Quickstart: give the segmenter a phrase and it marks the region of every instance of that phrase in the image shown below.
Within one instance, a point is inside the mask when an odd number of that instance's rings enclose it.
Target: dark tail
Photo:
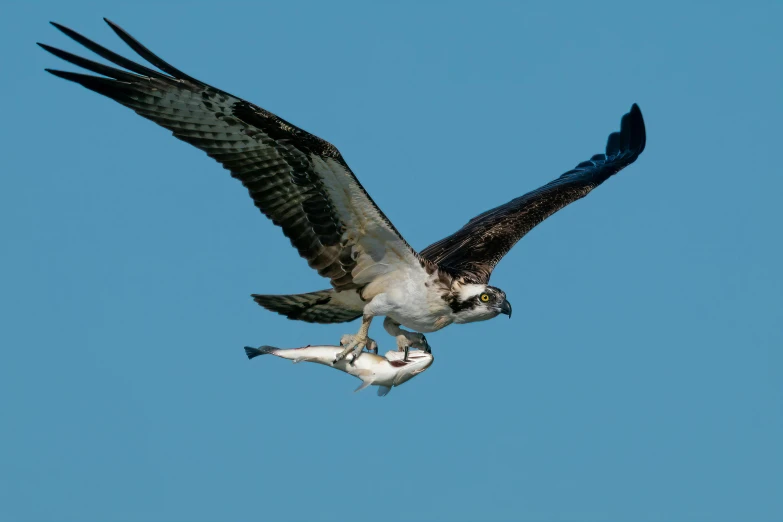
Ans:
[[[253,294],[252,296],[257,303],[267,309],[285,316],[290,319],[314,323],[339,323],[351,321],[362,315],[363,303],[355,291],[337,293],[333,288],[304,294],[288,295],[265,295]]]
[[[269,346],[262,346],[259,348],[247,347],[246,345],[245,350],[248,360],[261,355],[269,353],[276,348]]]

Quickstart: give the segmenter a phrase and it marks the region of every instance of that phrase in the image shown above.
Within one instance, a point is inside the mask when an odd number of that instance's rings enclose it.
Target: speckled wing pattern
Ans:
[[[402,265],[420,267],[419,258],[362,187],[336,148],[329,143],[242,99],[210,86],[183,73],[158,57],[116,25],[106,20],[115,33],[138,54],[163,73],[138,64],[111,51],[68,28],[52,23],[62,32],[91,51],[125,70],[101,64],[43,44],[38,45],[60,58],[101,76],[46,69],[51,73],[113,99],[172,132],[174,136],[200,149],[219,162],[246,187],[256,206],[282,230],[303,258],[338,290],[361,288],[379,275],[395,271]]]
[[[646,137],[644,121],[639,108],[635,103],[629,112],[622,117],[620,131],[611,134],[608,139],[605,154],[596,155],[546,185],[471,219],[467,224],[455,233],[431,245],[420,252],[421,256],[437,264],[443,269],[464,280],[476,283],[487,283],[494,268],[503,256],[526,234],[545,219],[571,203],[583,197],[610,177],[635,161],[645,148]]]

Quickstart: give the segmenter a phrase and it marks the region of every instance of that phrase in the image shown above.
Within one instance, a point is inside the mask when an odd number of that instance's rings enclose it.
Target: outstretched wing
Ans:
[[[46,69],[54,75],[72,81],[115,100],[172,132],[174,136],[197,147],[219,162],[247,188],[256,206],[282,230],[303,258],[338,290],[362,287],[379,275],[394,271],[402,265],[420,267],[418,257],[362,187],[336,148],[329,143],[244,100],[194,79],[165,62],[112,22],[105,20],[119,37],[137,53],[165,74],[133,62],[58,24],[52,24],[78,43],[125,70],[104,65],[43,44],[39,45],[56,56],[103,77]]]
[[[605,154],[596,155],[546,185],[471,219],[467,224],[455,233],[433,244],[421,251],[420,255],[463,279],[478,283],[488,283],[492,271],[503,256],[526,234],[534,227],[548,217],[569,204],[583,197],[610,177],[635,161],[644,149],[646,140],[644,121],[639,107],[634,103],[629,113],[623,115],[620,131],[609,135]]]

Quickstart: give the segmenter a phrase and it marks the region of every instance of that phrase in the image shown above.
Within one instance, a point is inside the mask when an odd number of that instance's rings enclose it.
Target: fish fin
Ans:
[[[385,396],[391,391],[391,387],[385,386],[379,386],[377,391],[377,395],[381,397]]]
[[[269,346],[262,346],[259,348],[254,348],[245,346],[245,351],[249,360],[260,355],[268,354],[276,348]]]
[[[354,393],[358,392],[364,389],[369,386],[370,386],[371,382],[369,381],[363,381],[363,383],[358,387],[354,390]]]
[[[356,371],[355,376],[362,380],[363,384],[358,387],[354,392],[357,392],[365,388],[371,384],[373,380],[375,375],[373,371],[367,369],[364,369]]]

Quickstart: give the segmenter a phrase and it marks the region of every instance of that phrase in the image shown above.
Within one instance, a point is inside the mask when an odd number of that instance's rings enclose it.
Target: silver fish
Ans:
[[[427,369],[434,360],[432,354],[424,351],[414,350],[409,351],[407,355],[403,352],[397,351],[388,351],[384,357],[371,353],[365,352],[351,362],[346,359],[334,362],[337,355],[343,351],[343,346],[310,346],[299,348],[284,349],[267,346],[261,346],[260,348],[244,347],[249,359],[266,354],[270,354],[295,362],[311,362],[326,365],[342,371],[361,379],[363,383],[354,391],[359,391],[371,385],[379,386],[377,396],[384,396],[388,394],[392,387],[401,385]]]

